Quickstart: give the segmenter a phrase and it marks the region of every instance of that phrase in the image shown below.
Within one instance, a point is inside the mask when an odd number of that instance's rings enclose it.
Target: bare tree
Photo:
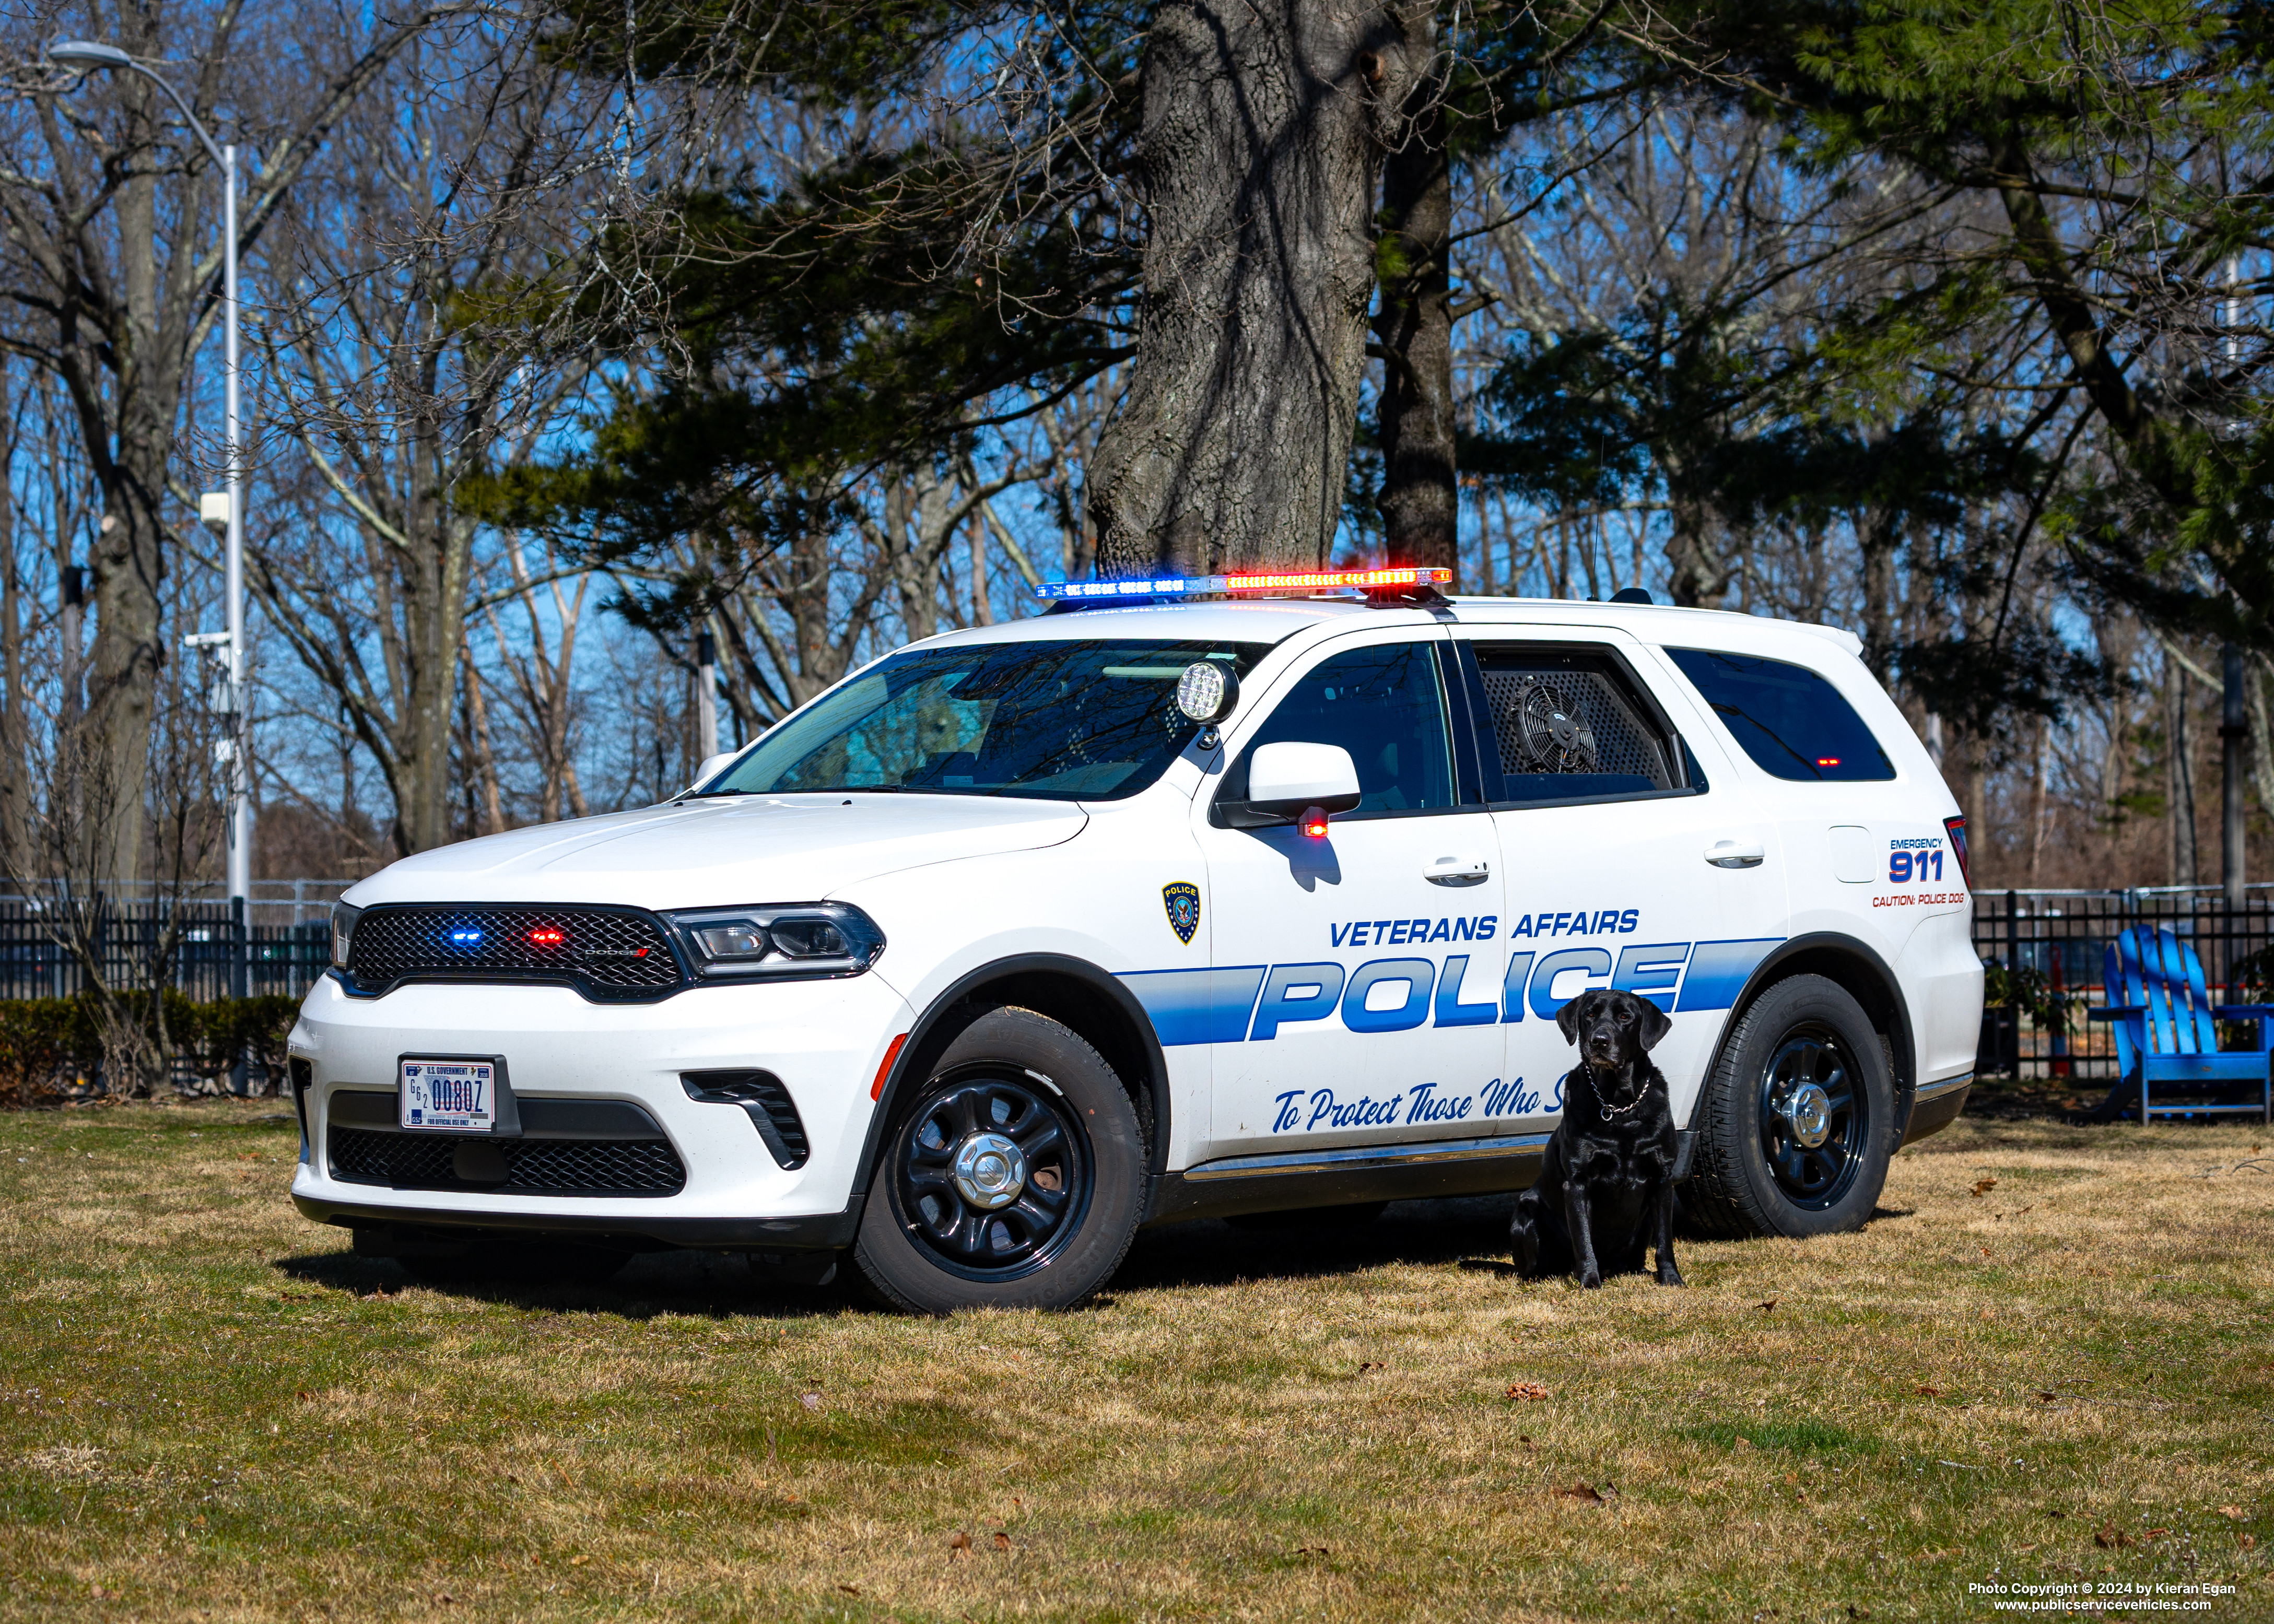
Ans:
[[[20,70],[0,133],[0,229],[5,235],[0,297],[13,311],[0,340],[60,379],[68,393],[81,446],[102,493],[106,522],[90,562],[97,620],[87,705],[107,777],[122,799],[106,861],[122,876],[143,845],[137,788],[148,753],[163,640],[161,625],[177,436],[190,363],[215,326],[223,251],[210,237],[219,203],[204,147],[177,124],[164,94],[140,74],[121,71],[84,82],[77,73]],[[249,251],[265,233],[343,114],[445,5],[419,8],[368,28],[252,31],[235,0],[218,4],[154,4],[20,11],[0,34],[0,49],[18,62],[38,62],[50,30],[72,23],[143,59],[187,59],[178,76],[192,112],[210,125],[231,90],[240,109],[267,106],[270,90],[305,73],[315,86],[245,131],[262,149],[239,220],[240,248]]]
[[[399,853],[427,849],[453,838],[453,759],[469,614],[478,612],[480,522],[456,497],[466,477],[527,450],[573,402],[591,366],[575,350],[549,348],[531,284],[559,267],[555,244],[572,234],[598,166],[596,129],[605,133],[605,96],[545,56],[534,29],[461,24],[404,48],[385,81],[393,105],[358,111],[340,131],[346,161],[294,209],[285,234],[294,282],[265,332],[273,412],[312,471],[290,489],[298,510],[252,546],[252,575],[266,610],[303,665],[341,699],[355,737],[377,764],[394,801],[393,839]]]

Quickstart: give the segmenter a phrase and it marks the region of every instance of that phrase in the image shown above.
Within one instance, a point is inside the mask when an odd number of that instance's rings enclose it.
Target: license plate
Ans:
[[[406,1131],[492,1132],[496,1105],[495,1063],[406,1057],[400,1062],[398,1103],[400,1126]]]

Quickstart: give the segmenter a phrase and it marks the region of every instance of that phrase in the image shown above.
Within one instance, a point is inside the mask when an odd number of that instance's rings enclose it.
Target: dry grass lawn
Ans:
[[[0,1616],[17,1619],[1441,1619],[1957,1620],[1993,1616],[1969,1584],[2201,1585],[2213,1620],[2274,1618],[2274,1139],[2263,1130],[1968,1122],[1899,1157],[1879,1215],[1864,1234],[1803,1244],[1690,1243],[1685,1292],[1627,1278],[1598,1293],[1511,1280],[1497,1268],[1504,1200],[1397,1209],[1370,1229],[1261,1234],[1201,1224],[1143,1237],[1110,1297],[1079,1313],[918,1322],[754,1282],[735,1259],[643,1259],[609,1289],[430,1290],[297,1217],[284,1198],[296,1137],[270,1105],[230,1103],[14,1115],[0,1120]]]

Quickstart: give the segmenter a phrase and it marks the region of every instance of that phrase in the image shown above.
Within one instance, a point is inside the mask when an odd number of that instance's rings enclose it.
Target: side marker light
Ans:
[[[1329,821],[1328,813],[1319,807],[1314,806],[1306,809],[1299,821],[1302,834],[1313,838],[1325,838],[1329,831]]]
[[[871,1091],[871,1101],[880,1100],[883,1088],[909,1034],[904,1032],[892,1041],[876,1074]]]

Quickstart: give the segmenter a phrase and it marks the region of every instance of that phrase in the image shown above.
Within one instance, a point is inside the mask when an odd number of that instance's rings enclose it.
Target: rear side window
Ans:
[[[1719,651],[1668,648],[1666,651],[1688,677],[1751,758],[1771,775],[1788,780],[1856,781],[1887,780],[1896,777],[1891,761],[1863,719],[1829,681],[1814,671],[1796,664]]]
[[[1609,656],[1593,651],[1479,643],[1474,646],[1488,720],[1488,736],[1496,747],[1504,801],[1529,802],[1597,800],[1675,790],[1686,786],[1672,740],[1660,722],[1637,699],[1623,673]]]

